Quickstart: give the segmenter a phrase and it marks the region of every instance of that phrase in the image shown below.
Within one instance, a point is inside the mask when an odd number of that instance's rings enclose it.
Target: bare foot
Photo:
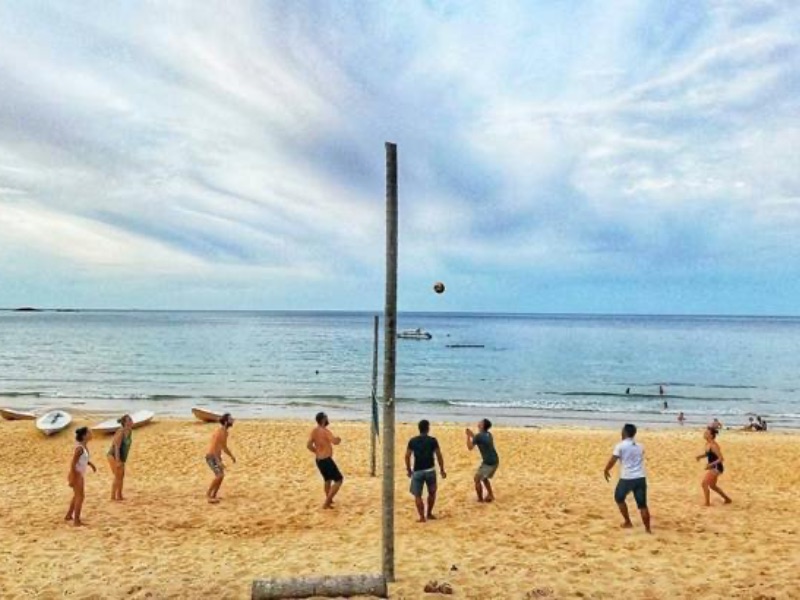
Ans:
[[[80,520],[77,520],[72,524],[76,527],[80,527],[87,526],[87,522],[86,524],[85,522]]]
[[[476,500],[480,503],[484,503],[485,502],[483,498],[478,498],[478,500]]]
[[[624,529],[629,529],[633,527],[632,522],[624,522],[620,527]]]
[[[434,515],[429,513],[427,516],[427,520],[435,520],[438,518]]]
[[[425,523],[426,521],[427,520],[423,517],[419,517],[421,518],[418,518],[417,523]]]
[[[645,529],[646,533],[651,534],[652,534],[652,532],[650,528],[647,528]]]
[[[329,502],[325,502],[322,507],[324,509],[331,510],[334,508],[332,504]]]
[[[733,501],[729,498],[727,498],[726,500],[725,498],[724,504],[731,504],[732,502]]]
[[[212,497],[208,497],[208,503],[213,504],[218,504],[220,499]]]
[[[489,503],[494,501],[495,500],[494,496],[488,496],[485,500],[485,502]]]

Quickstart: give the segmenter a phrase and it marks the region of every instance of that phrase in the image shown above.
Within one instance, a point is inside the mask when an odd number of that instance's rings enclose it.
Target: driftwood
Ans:
[[[350,576],[308,577],[281,579],[273,578],[254,580],[251,595],[252,600],[271,600],[295,598],[307,598],[316,596],[329,597],[373,596],[381,598],[388,598],[388,592],[386,578],[382,575],[354,575]]]

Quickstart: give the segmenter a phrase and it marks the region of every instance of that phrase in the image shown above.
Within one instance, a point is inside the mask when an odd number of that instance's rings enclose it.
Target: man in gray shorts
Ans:
[[[410,492],[414,496],[419,518],[418,522],[422,523],[437,518],[432,514],[436,499],[437,485],[437,478],[434,457],[438,460],[440,471],[442,478],[446,478],[443,458],[437,439],[429,435],[430,423],[426,420],[421,420],[418,425],[420,434],[409,441],[405,457],[407,472],[411,480],[410,487]],[[428,501],[427,514],[422,498],[423,490],[427,485],[428,491]],[[414,458],[414,465],[412,470],[411,463],[412,453]]]
[[[493,424],[487,419],[483,419],[478,424],[479,433],[474,435],[471,429],[466,429],[467,443],[468,450],[473,450],[477,445],[483,461],[475,473],[474,479],[475,487],[479,502],[491,502],[495,499],[490,481],[496,472],[499,465],[499,457],[494,446],[493,437],[489,431]],[[487,492],[484,498],[484,486]]]

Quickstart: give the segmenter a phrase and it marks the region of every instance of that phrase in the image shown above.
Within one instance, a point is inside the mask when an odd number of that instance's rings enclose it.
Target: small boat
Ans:
[[[428,340],[432,339],[432,334],[419,328],[412,330],[405,330],[398,333],[397,336],[400,339],[409,339],[424,340]]]
[[[145,410],[141,410],[130,414],[130,416],[133,422],[133,428],[135,429],[151,422],[155,415],[154,411]],[[91,429],[96,432],[105,433],[115,433],[121,426],[117,418],[104,421],[92,427]]]
[[[19,411],[12,409],[4,408],[0,408],[0,415],[3,419],[8,420],[32,420],[36,419],[35,414],[29,412]]]
[[[36,427],[43,433],[48,436],[55,434],[67,428],[70,424],[72,420],[72,416],[67,412],[60,410],[54,410],[43,415],[36,420]]]
[[[224,414],[222,413],[204,409],[199,407],[193,407],[192,410],[193,415],[199,420],[205,422],[209,422],[218,423]]]

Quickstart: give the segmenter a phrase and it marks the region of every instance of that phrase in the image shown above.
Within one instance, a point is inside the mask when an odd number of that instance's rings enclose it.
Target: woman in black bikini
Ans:
[[[710,490],[714,491],[724,499],[726,505],[733,501],[717,485],[718,478],[724,471],[724,460],[719,445],[715,439],[719,433],[716,429],[709,427],[704,432],[704,438],[706,441],[706,452],[696,457],[696,460],[707,459],[706,473],[702,482],[702,486],[705,499],[705,505],[710,507]]]

